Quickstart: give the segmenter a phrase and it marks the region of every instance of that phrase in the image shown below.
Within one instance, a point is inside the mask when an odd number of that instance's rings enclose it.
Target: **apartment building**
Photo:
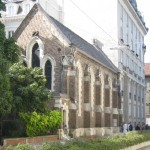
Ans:
[[[62,9],[59,4],[58,4],[56,0],[6,0],[8,1],[4,0],[3,1],[5,4],[6,8],[2,11],[1,10],[2,18],[0,20],[4,23],[5,27],[6,35],[7,38],[11,37],[21,23],[25,17],[29,12],[35,3],[39,3],[48,14],[52,16],[56,19],[61,22],[63,22],[63,16]]]

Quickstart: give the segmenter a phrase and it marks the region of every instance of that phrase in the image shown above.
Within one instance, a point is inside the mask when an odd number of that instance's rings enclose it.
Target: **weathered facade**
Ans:
[[[22,49],[22,59],[28,67],[39,67],[43,68],[43,72],[47,78],[47,82],[46,87],[53,93],[54,97],[54,103],[53,107],[58,108],[62,111],[63,115],[63,125],[67,125],[67,126],[74,136],[82,136],[101,135],[110,134],[118,131],[118,128],[122,120],[122,116],[120,92],[119,90],[118,79],[119,74],[117,69],[103,52],[99,48],[95,46],[90,44],[83,39],[50,16],[49,17],[37,3],[32,9],[16,31],[15,36],[17,43]]]

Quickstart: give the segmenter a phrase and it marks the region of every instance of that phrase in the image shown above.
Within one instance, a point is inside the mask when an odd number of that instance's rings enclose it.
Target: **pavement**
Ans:
[[[137,150],[150,150],[150,146],[146,147],[139,149]]]

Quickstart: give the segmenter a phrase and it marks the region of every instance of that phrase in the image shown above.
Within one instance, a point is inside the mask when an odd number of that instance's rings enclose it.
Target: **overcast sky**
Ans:
[[[137,0],[138,9],[141,11],[144,16],[144,18],[146,25],[149,29],[149,31],[147,35],[145,37],[145,43],[147,47],[145,55],[145,63],[150,63],[150,0]]]
[[[148,33],[145,37],[145,43],[147,47],[145,55],[145,63],[150,63],[150,4],[150,0],[136,0],[137,2],[139,12],[140,10],[142,14],[143,17],[144,15],[145,24],[146,22],[146,27],[148,27],[149,28],[149,32]],[[92,3],[89,3],[89,2],[85,4],[85,0],[73,0],[73,2],[75,2],[80,8],[81,9],[85,11],[85,13],[89,14],[89,12],[87,12],[89,7],[88,5],[90,5],[90,8],[93,8],[91,7]],[[76,11],[80,12],[79,11],[75,6],[71,5],[71,7],[73,6],[74,11],[72,10],[70,10],[72,13],[78,17],[79,16],[75,13],[72,12]],[[62,2],[63,0],[58,0],[56,1],[60,4],[62,4]],[[86,23],[87,17],[84,16],[85,20]],[[70,0],[64,0],[65,3],[66,2]],[[81,15],[84,15],[81,13],[80,11]],[[87,9],[87,10],[85,9],[86,7]],[[88,32],[87,30],[86,32]]]

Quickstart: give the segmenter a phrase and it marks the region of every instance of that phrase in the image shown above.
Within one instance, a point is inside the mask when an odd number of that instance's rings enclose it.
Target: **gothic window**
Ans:
[[[39,45],[37,43],[33,46],[32,51],[32,65],[33,69],[35,67],[40,67],[40,63],[39,54],[40,50],[39,52]]]
[[[51,89],[51,83],[52,79],[51,81],[52,67],[51,63],[48,59],[47,62],[45,64],[45,71],[46,81],[47,79],[46,83],[46,87],[49,89]]]

